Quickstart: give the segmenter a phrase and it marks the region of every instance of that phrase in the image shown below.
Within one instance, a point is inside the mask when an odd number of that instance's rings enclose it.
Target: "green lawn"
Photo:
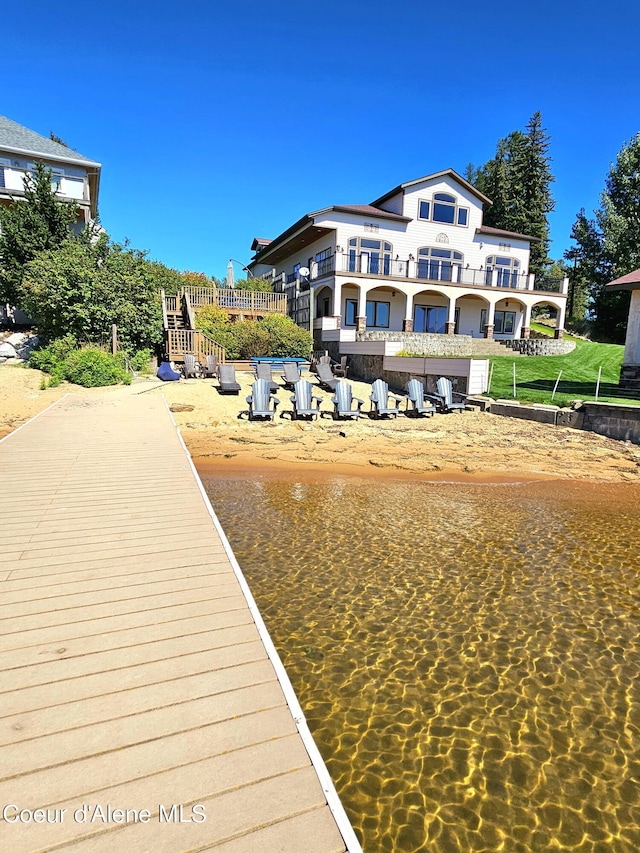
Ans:
[[[562,356],[501,356],[489,358],[494,368],[489,395],[494,398],[513,398],[513,364],[516,364],[516,399],[524,403],[553,403],[560,406],[568,406],[574,399],[594,400],[599,366],[603,366],[598,400],[640,404],[640,400],[626,399],[618,386],[620,366],[622,362],[624,347],[620,345],[602,344],[576,339],[576,348],[572,353]],[[556,394],[552,402],[551,395],[560,370],[562,374]]]

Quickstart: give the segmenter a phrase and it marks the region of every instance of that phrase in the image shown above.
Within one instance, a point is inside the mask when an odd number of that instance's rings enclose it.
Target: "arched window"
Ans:
[[[449,249],[425,247],[418,249],[417,277],[423,279],[434,281],[454,282],[459,280],[459,273],[463,260],[463,254]]]
[[[469,208],[459,206],[456,197],[448,193],[441,193],[434,193],[432,200],[420,200],[418,210],[419,214],[419,218],[442,223],[463,226],[467,226],[468,222],[468,218]]]
[[[505,256],[489,256],[486,260],[486,285],[492,286],[492,274],[494,270],[498,270],[498,275],[497,282],[499,287],[514,288],[518,287],[518,276],[520,272],[520,261],[516,259]]]
[[[390,271],[392,252],[392,246],[390,242],[361,237],[355,237],[350,239],[348,244],[349,254],[348,272],[359,272],[377,275],[389,275]]]

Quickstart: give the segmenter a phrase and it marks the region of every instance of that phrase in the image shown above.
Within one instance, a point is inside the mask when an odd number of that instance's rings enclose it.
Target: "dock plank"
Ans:
[[[2,475],[22,481],[21,504],[6,507],[0,539],[0,799],[23,808],[67,809],[69,817],[58,824],[0,821],[0,848],[25,853],[48,850],[99,851],[179,851],[213,849],[230,853],[283,851],[319,853],[360,852],[359,846],[301,718],[297,704],[230,550],[222,535],[162,398],[128,389],[88,398],[67,397],[0,443]],[[70,815],[87,803],[151,810],[149,823],[79,822]],[[161,819],[163,809],[182,804],[187,812],[199,802],[207,819],[182,822]]]

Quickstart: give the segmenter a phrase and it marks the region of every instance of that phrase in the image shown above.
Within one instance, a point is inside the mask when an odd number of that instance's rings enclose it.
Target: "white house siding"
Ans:
[[[46,167],[52,171],[54,179],[59,178],[60,182],[59,191],[60,196],[64,198],[71,198],[79,201],[88,200],[87,170],[81,167],[59,162],[44,160]],[[23,192],[25,172],[33,172],[35,166],[34,159],[6,152],[0,150],[0,166],[4,166],[4,189],[10,191]]]
[[[403,193],[399,192],[383,202],[380,206],[383,210],[401,215],[405,215],[403,212]]]

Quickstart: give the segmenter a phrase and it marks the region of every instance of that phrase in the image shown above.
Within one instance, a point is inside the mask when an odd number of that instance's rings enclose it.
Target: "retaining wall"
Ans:
[[[387,341],[400,342],[406,351],[429,356],[472,356],[472,337],[467,335],[449,335],[422,333],[378,331],[366,331],[356,335],[356,341]]]
[[[541,356],[564,355],[573,351],[576,345],[575,341],[548,339],[530,339],[525,339],[505,340],[501,341],[506,346],[524,355],[533,356]]]

